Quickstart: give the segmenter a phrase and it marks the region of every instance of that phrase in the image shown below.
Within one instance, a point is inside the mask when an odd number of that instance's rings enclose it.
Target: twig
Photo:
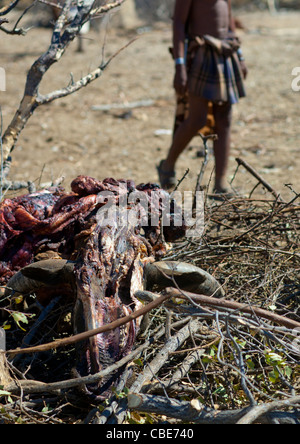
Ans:
[[[18,181],[9,181],[5,180],[7,181],[2,182],[2,190],[10,190],[15,191],[23,189],[28,189],[32,187],[32,182]]]
[[[195,350],[185,358],[178,368],[168,381],[161,381],[158,383],[153,383],[143,387],[143,391],[146,392],[152,391],[159,389],[163,384],[163,388],[168,391],[173,389],[175,385],[183,379],[189,372],[192,366],[193,366],[200,360],[202,356],[205,352],[204,348]],[[182,353],[184,352],[188,352],[188,350],[178,350]],[[172,352],[173,355],[178,352],[174,351],[176,352]]]
[[[204,160],[203,160],[201,168],[197,178],[193,203],[193,210],[195,210],[197,205],[197,192],[202,191],[202,182],[203,178],[209,159],[209,149],[207,145],[209,139],[214,140],[215,140],[219,137],[215,134],[206,136],[204,136],[200,133],[198,133],[198,134],[202,140],[204,147]]]
[[[215,134],[204,136],[200,133],[198,133],[203,143],[204,147],[204,159],[198,176],[195,191],[201,191],[202,181],[204,174],[206,168],[209,160],[209,149],[207,145],[208,141],[211,140],[217,140],[218,136]]]
[[[190,171],[189,167],[185,172],[181,179],[179,179],[177,184],[175,188],[172,192],[170,196],[171,196],[171,199],[175,193],[178,189],[181,184],[185,179],[189,173]]]
[[[25,9],[20,16],[16,22],[12,30],[7,30],[7,29],[0,26],[0,30],[7,34],[12,35],[20,35],[25,36],[27,33],[31,28],[23,29],[25,28],[17,28],[18,25],[23,18],[31,8],[35,6],[36,2],[35,0],[33,3],[26,8]],[[1,22],[0,24],[1,26]]]
[[[92,16],[99,15],[109,12],[109,11],[118,7],[122,5],[123,4],[125,0],[116,0],[116,1],[109,3],[106,5],[101,6],[94,9],[92,9],[91,14]]]
[[[91,83],[101,77],[101,76],[110,63],[121,51],[125,49],[137,39],[133,39],[121,48],[106,62],[102,64],[93,71],[82,78],[76,82],[70,84],[66,87],[56,91],[54,91],[46,95],[39,94],[36,100],[37,107],[39,106],[53,102],[53,101],[70,95],[89,85]]]
[[[9,4],[10,5],[3,6],[0,10],[0,16],[3,16],[7,14],[13,10],[11,9],[14,9],[16,7],[20,0],[14,0],[14,1]]]
[[[282,201],[282,198],[281,198],[279,193],[276,191],[274,189],[258,172],[250,165],[247,162],[240,158],[236,158],[236,160],[239,166],[241,165],[259,181],[267,190],[273,194],[275,198],[281,201]]]
[[[181,298],[185,298],[193,301],[200,304],[217,308],[225,308],[250,314],[255,314],[255,315],[287,327],[293,329],[300,328],[300,322],[290,319],[260,308],[259,307],[251,306],[233,301],[229,301],[224,299],[219,299],[212,297],[201,295],[199,295],[192,293],[175,289],[176,288],[168,288],[163,291],[163,295],[169,295],[170,298],[174,297]]]
[[[226,331],[227,335],[231,340],[234,345],[235,350],[237,354],[237,359],[240,371],[241,379],[241,386],[249,401],[251,406],[255,406],[256,402],[253,395],[249,389],[247,385],[246,374],[245,365],[241,349],[236,340],[232,335],[230,331],[228,319],[226,321]]]

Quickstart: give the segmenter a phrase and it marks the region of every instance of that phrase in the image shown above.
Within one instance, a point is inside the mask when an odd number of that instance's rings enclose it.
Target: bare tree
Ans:
[[[96,3],[96,0],[66,0],[63,5],[58,3],[45,0],[38,0],[52,7],[55,6],[61,11],[54,25],[50,44],[46,52],[39,57],[33,64],[28,73],[23,97],[17,110],[12,120],[3,135],[2,144],[2,160],[4,176],[8,173],[11,160],[10,156],[22,131],[37,107],[51,102],[55,100],[69,95],[81,89],[100,77],[112,58],[106,62],[102,60],[98,67],[87,75],[75,82],[73,78],[68,85],[45,95],[39,94],[40,86],[44,76],[51,66],[59,61],[64,54],[71,42],[79,35],[82,28],[90,19],[97,17],[101,17],[111,10],[120,6],[126,0],[106,0]],[[0,30],[6,32],[13,34],[25,34],[26,30],[17,27],[21,19],[30,7],[37,2],[33,1],[32,5],[23,10],[20,17],[12,31],[4,30],[0,23]],[[6,15],[18,5],[19,0],[14,0],[11,4],[0,9],[0,17]],[[71,17],[70,10],[76,6],[76,14]]]

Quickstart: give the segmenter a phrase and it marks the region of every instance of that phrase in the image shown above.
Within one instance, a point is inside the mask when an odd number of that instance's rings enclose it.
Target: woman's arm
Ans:
[[[178,94],[184,94],[187,86],[187,74],[186,67],[184,61],[185,53],[185,49],[186,29],[189,15],[192,3],[193,0],[176,0],[173,21],[173,47],[176,70],[174,81],[174,88]]]

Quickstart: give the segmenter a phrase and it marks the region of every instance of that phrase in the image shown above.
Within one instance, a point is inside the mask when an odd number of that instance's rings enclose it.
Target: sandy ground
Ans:
[[[171,24],[160,24],[140,34],[138,39],[116,57],[100,79],[74,95],[40,108],[35,112],[21,136],[13,154],[13,164],[9,178],[15,180],[35,180],[39,183],[46,183],[61,176],[65,177],[64,186],[68,188],[70,181],[81,173],[102,179],[106,177],[130,178],[138,182],[157,181],[156,164],[165,156],[170,144],[171,137],[169,133],[173,125],[174,95],[172,87],[173,73],[173,64],[168,52],[171,41]],[[237,15],[248,29],[241,32],[244,52],[249,70],[247,82],[247,97],[235,106],[232,136],[232,148],[228,181],[233,176],[237,165],[235,158],[240,157],[249,163],[278,191],[286,198],[293,198],[293,192],[285,186],[290,183],[294,190],[300,192],[300,158],[299,154],[300,136],[300,92],[294,92],[291,87],[293,67],[299,66],[300,12],[283,12],[273,17],[268,12],[246,13],[238,11]],[[36,58],[45,51],[49,44],[51,33],[50,29],[32,29],[26,37],[14,37],[1,34],[0,65],[6,69],[7,92],[0,92],[0,100],[5,128],[12,118],[22,96],[27,71]],[[93,30],[85,41],[85,53],[77,53],[75,42],[69,49],[61,61],[48,72],[41,87],[42,94],[60,88],[70,83],[70,72],[76,81],[101,62],[105,32],[97,33]],[[196,154],[201,142],[194,138],[191,148],[185,151],[178,164],[178,175],[182,176],[188,167],[191,171],[181,187],[193,191],[202,161]],[[136,32],[122,32],[109,28],[104,49],[106,59],[135,36]],[[126,108],[107,111],[95,111],[93,107],[106,104],[121,104],[152,99],[152,106],[136,108],[129,112]],[[248,193],[257,181],[241,167],[232,185],[240,192]],[[209,183],[214,164],[212,155],[206,170],[204,182]]]

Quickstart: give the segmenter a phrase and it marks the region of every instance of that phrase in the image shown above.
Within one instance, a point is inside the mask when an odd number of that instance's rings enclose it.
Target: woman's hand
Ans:
[[[178,64],[180,65],[176,65],[176,70],[174,80],[174,87],[176,92],[180,95],[184,95],[187,89],[187,73],[186,66],[183,64]]]
[[[242,60],[241,62],[240,60],[240,65],[241,69],[244,79],[246,79],[248,74],[248,69],[244,60]]]

